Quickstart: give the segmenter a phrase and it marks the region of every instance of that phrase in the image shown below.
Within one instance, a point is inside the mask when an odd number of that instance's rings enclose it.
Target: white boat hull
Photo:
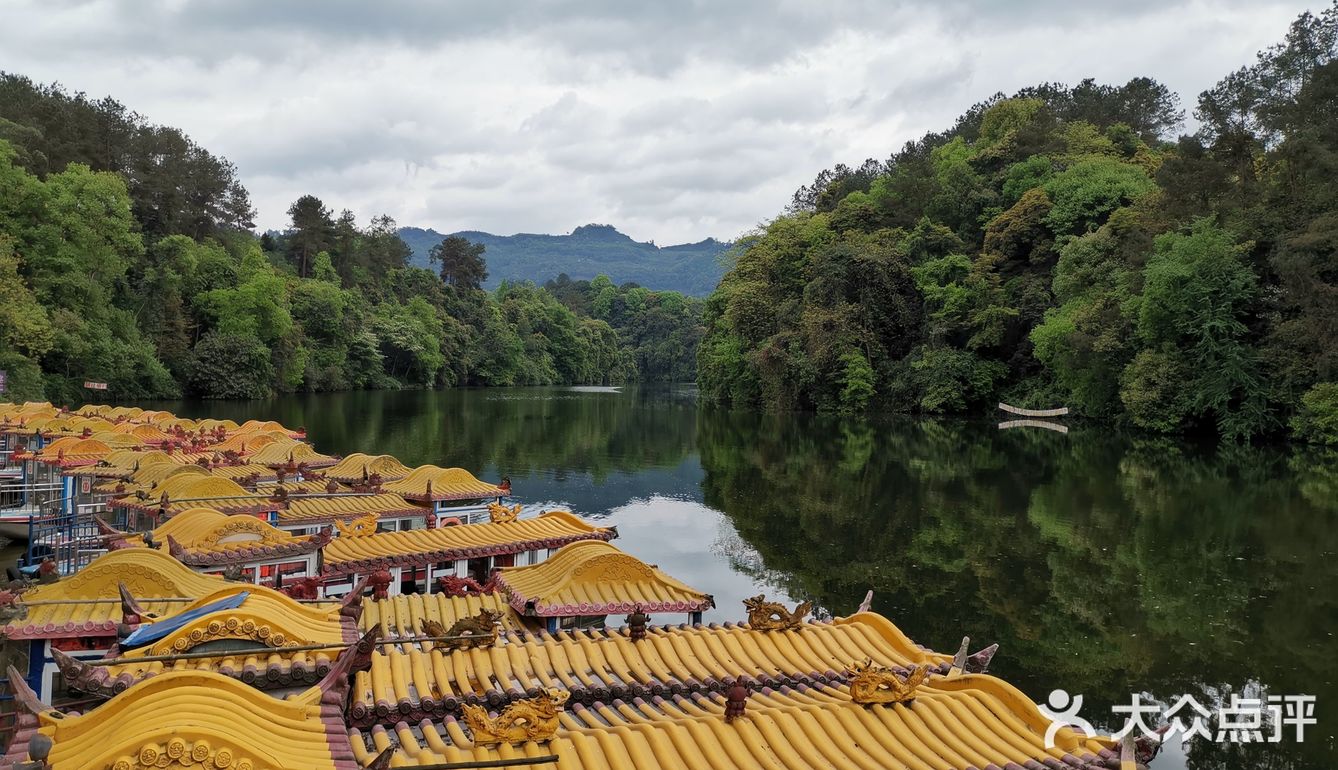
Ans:
[[[14,541],[27,541],[29,537],[29,521],[31,517],[28,513],[23,515],[0,516],[0,535]]]

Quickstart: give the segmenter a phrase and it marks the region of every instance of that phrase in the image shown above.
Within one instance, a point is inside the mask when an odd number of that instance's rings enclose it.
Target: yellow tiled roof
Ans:
[[[251,642],[251,646],[267,646],[279,652],[285,647],[328,644],[334,653],[355,639],[351,622],[347,634],[338,612],[338,605],[325,605],[312,609],[276,591],[252,591],[252,585],[232,584],[181,608],[161,622],[170,622],[174,616],[197,610],[209,604],[245,591],[249,594],[239,607],[207,614],[189,621],[158,641],[119,653],[120,657],[131,659],[140,657],[187,653],[198,646],[223,640],[242,640]],[[146,664],[126,662],[110,672],[113,676],[124,671],[139,675]]]
[[[173,436],[168,434],[153,424],[127,422],[112,428],[113,432],[121,433],[132,436],[148,444],[161,444],[173,440]]]
[[[107,420],[95,417],[91,418],[77,415],[63,415],[48,421],[44,426],[44,432],[51,435],[59,435],[80,437],[101,432],[112,432],[116,424]]]
[[[225,431],[232,432],[238,428],[238,423],[229,419],[219,419],[207,418],[200,420],[197,424],[197,428],[208,431],[212,431],[219,427],[223,427]]]
[[[128,497],[116,500],[112,504],[144,510],[156,510],[162,507],[161,501],[163,494],[167,496],[166,512],[170,516],[192,508],[207,506],[228,513],[264,512],[275,508],[276,503],[270,502],[266,495],[250,492],[231,480],[211,475],[188,474],[170,477],[152,489],[146,498]]]
[[[248,482],[254,477],[256,482],[272,481],[277,477],[274,470],[262,465],[247,463],[240,465],[217,465],[210,468],[211,475],[229,479],[239,483]]]
[[[98,440],[114,448],[120,449],[127,448],[141,448],[145,446],[144,442],[133,436],[125,434],[116,433],[109,430],[93,433],[89,438]]]
[[[403,594],[379,600],[364,602],[360,625],[363,631],[379,626],[382,638],[421,636],[423,619],[439,622],[448,629],[460,619],[477,616],[482,609],[493,610],[501,615],[503,629],[520,631],[523,627],[518,616],[509,608],[501,594],[492,593],[462,597],[453,597],[438,593],[429,595],[417,594]]]
[[[414,644],[388,646],[373,654],[371,670],[356,675],[349,712],[357,723],[368,724],[386,704],[403,715],[440,716],[448,710],[446,698],[460,702],[469,696],[542,687],[573,691],[632,692],[653,683],[717,682],[745,675],[764,681],[769,677],[813,677],[846,670],[849,665],[869,659],[882,666],[903,668],[918,664],[940,667],[950,662],[950,657],[921,649],[887,619],[872,613],[861,613],[829,623],[805,623],[800,630],[763,632],[740,625],[649,628],[645,639],[633,642],[625,630],[529,635],[507,634],[500,645],[462,652],[424,651]]]
[[[156,419],[152,421],[164,429],[170,428],[179,427],[188,432],[197,432],[199,428],[198,422],[188,418],[172,416],[164,412],[163,415],[168,415],[166,419]]]
[[[274,467],[282,466],[290,462],[316,468],[336,464],[337,458],[317,452],[310,444],[302,442],[281,443],[276,441],[261,448],[247,457],[247,462]]]
[[[154,500],[159,499],[162,490],[156,488],[171,479],[181,476],[210,476],[209,469],[193,464],[178,464],[164,453],[167,461],[155,461],[148,464],[143,464],[125,480],[123,491],[127,497],[136,496],[141,492],[147,496],[152,495]],[[109,483],[98,486],[99,491],[115,492],[120,483]]]
[[[298,497],[289,499],[287,508],[279,509],[279,520],[284,522],[348,520],[372,513],[382,517],[425,515],[426,510],[407,501],[398,495],[390,494],[360,495],[350,494],[345,496],[302,498]]]
[[[503,568],[498,577],[500,587],[510,595],[510,604],[519,613],[543,617],[558,616],[601,615],[632,612],[639,606],[646,612],[693,612],[708,609],[713,603],[710,596],[685,584],[625,553],[609,543],[600,541],[582,541],[567,545],[541,563],[530,566]]]
[[[287,428],[287,427],[276,421],[263,421],[255,419],[250,419],[236,428],[236,432],[247,432],[251,433],[266,432],[279,432],[291,436],[297,436],[302,435],[304,431]]]
[[[147,612],[162,616],[176,613],[184,603],[155,601],[159,599],[190,599],[207,594],[229,585],[219,577],[202,575],[191,570],[167,554],[144,548],[131,548],[110,552],[97,558],[75,574],[52,584],[39,585],[25,592],[18,603],[26,609],[26,617],[12,621],[0,630],[8,638],[55,638],[114,634],[122,618],[118,583],[123,582]]]
[[[192,565],[233,563],[239,559],[253,561],[280,554],[308,553],[320,547],[328,538],[311,535],[298,536],[276,528],[252,515],[242,514],[229,515],[208,507],[194,507],[178,513],[153,530],[153,540],[160,549],[167,548],[178,558]],[[176,547],[184,551],[177,554]]]
[[[327,487],[330,482],[314,479],[305,479],[301,481],[295,481],[288,478],[281,484],[274,482],[263,482],[257,486],[257,491],[267,494],[277,494],[280,489],[290,497],[290,501],[300,499],[302,495],[324,495],[329,494]]]
[[[354,453],[345,457],[336,464],[323,472],[324,477],[350,484],[357,483],[365,480],[373,474],[379,475],[383,481],[388,482],[402,479],[410,474],[411,470],[392,455],[369,455],[362,453]]]
[[[718,692],[569,706],[559,717],[559,730],[551,741],[478,746],[453,717],[440,724],[425,723],[414,730],[402,722],[393,734],[378,726],[365,738],[359,730],[350,730],[351,745],[360,765],[367,767],[380,752],[397,744],[391,766],[489,761],[557,755],[555,767],[588,770],[653,770],[657,768],[692,768],[696,770],[737,770],[741,768],[804,768],[958,770],[987,767],[1104,767],[1116,756],[1113,740],[1086,738],[1065,727],[1058,732],[1055,749],[1045,749],[1045,735],[1050,721],[1020,692],[1000,680],[983,675],[965,675],[954,679],[934,678],[919,688],[914,703],[866,706],[852,702],[848,688],[838,685],[768,688],[749,694],[742,717],[725,722],[725,698]]]
[[[231,451],[243,454],[252,453],[272,444],[280,443],[291,445],[298,443],[282,432],[259,432],[257,433],[235,433],[229,436],[223,441],[211,446],[211,449],[218,451]]]
[[[143,680],[97,708],[81,715],[63,714],[49,710],[27,718],[6,760],[10,763],[21,760],[34,730],[53,739],[48,762],[52,770],[85,770],[92,767],[120,770],[170,766],[249,770],[280,770],[286,768],[329,770],[348,766],[352,759],[347,743],[347,732],[338,719],[337,706],[322,703],[322,691],[316,686],[283,701],[228,677],[204,671],[173,671]]]
[[[113,451],[107,444],[95,439],[63,438],[56,441],[41,450],[36,457],[39,462],[64,466],[88,465],[97,463]]]
[[[6,419],[12,416],[44,414],[53,416],[59,413],[58,409],[49,402],[26,402],[21,404],[13,403],[6,403],[0,404],[0,419]]]
[[[145,611],[157,618],[175,615],[192,602],[236,590],[239,586],[253,593],[291,602],[286,595],[266,586],[231,583],[218,576],[195,572],[165,552],[140,546],[112,551],[97,558],[73,575],[51,584],[39,585],[25,592],[17,603],[26,610],[26,616],[0,627],[0,634],[11,639],[113,635],[122,619],[118,583],[123,583]],[[300,611],[319,619],[338,611],[338,604],[296,604]]]
[[[505,490],[495,485],[481,481],[462,468],[442,468],[432,465],[424,465],[415,469],[404,478],[382,485],[385,491],[394,492],[410,500],[433,501],[489,498],[505,494]]]
[[[106,478],[129,478],[139,467],[159,463],[171,463],[171,458],[160,450],[146,451],[139,449],[115,449],[95,465],[69,469],[67,473],[74,475],[87,475]]]
[[[337,537],[324,551],[326,569],[342,574],[371,571],[381,567],[415,565],[548,548],[557,548],[575,540],[596,539],[608,540],[616,536],[616,530],[592,526],[567,511],[550,511],[533,518],[521,519],[503,524],[485,523],[381,533],[358,537]]]
[[[170,422],[177,419],[171,412],[160,410],[144,410],[134,417],[135,422],[151,424]]]

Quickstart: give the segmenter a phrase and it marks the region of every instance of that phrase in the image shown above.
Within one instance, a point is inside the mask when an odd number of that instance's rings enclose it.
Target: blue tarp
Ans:
[[[249,592],[243,591],[232,596],[154,623],[142,625],[120,642],[119,646],[123,649],[134,648],[160,640],[185,625],[197,619],[210,614],[239,607],[249,595]]]

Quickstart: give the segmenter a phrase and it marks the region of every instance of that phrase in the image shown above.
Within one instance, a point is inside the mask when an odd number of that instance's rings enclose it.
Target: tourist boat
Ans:
[[[518,762],[600,770],[693,766],[708,770],[800,764],[815,767],[1010,767],[1131,768],[1156,753],[1126,737],[1122,743],[1052,725],[1022,692],[982,671],[993,651],[949,656],[914,643],[886,618],[862,608],[850,617],[812,621],[807,602],[793,609],[758,596],[744,601],[747,623],[701,624],[714,599],[609,544],[618,533],[558,510],[523,518],[521,505],[503,505],[510,484],[491,485],[458,468],[406,467],[390,456],[325,457],[278,424],[179,421],[167,413],[97,406],[59,413],[47,405],[0,407],[0,434],[32,441],[5,445],[22,465],[15,477],[24,503],[39,500],[40,480],[58,487],[40,503],[63,520],[46,535],[81,542],[80,527],[94,524],[101,553],[87,562],[44,560],[35,586],[0,593],[0,636],[6,640],[8,688],[17,705],[17,731],[0,765],[47,768],[200,766],[387,770],[390,766],[497,767]],[[685,614],[688,625],[653,625],[651,615]],[[624,626],[607,623],[625,612]]]

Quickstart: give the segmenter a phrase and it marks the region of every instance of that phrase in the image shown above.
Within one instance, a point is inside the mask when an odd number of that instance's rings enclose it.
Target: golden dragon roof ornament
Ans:
[[[912,666],[904,678],[893,671],[873,663],[871,659],[867,659],[862,663],[852,665],[849,670],[849,685],[852,701],[861,704],[882,704],[907,702],[915,698],[917,689],[929,676],[929,667],[918,665]]]
[[[485,708],[476,704],[462,704],[462,716],[473,736],[473,742],[477,745],[493,745],[501,743],[518,743],[528,741],[546,741],[553,738],[559,725],[559,713],[570,696],[570,692],[554,689],[550,689],[538,697],[516,701],[510,704],[496,717],[489,716]]]
[[[748,614],[748,623],[751,629],[760,631],[797,630],[802,626],[804,618],[811,611],[812,603],[806,601],[797,605],[794,611],[789,611],[780,603],[766,601],[764,594],[742,600]]]
[[[496,502],[488,504],[487,509],[491,523],[501,524],[510,523],[516,521],[521,511],[522,507],[519,503],[508,507]]]

